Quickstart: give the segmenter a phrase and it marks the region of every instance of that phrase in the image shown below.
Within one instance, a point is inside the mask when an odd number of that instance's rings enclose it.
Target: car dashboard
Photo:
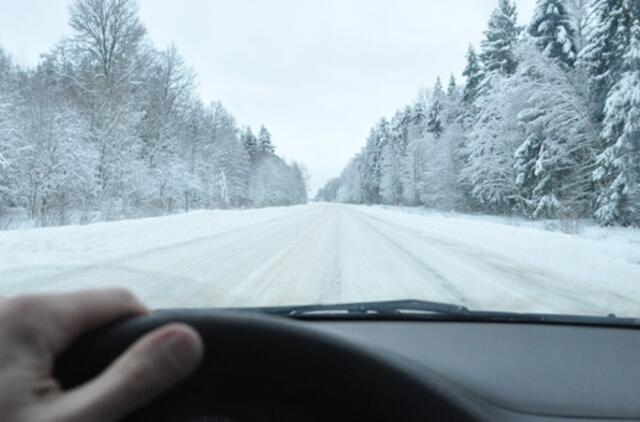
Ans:
[[[640,328],[628,328],[576,325],[481,322],[421,321],[317,321],[304,323],[315,329],[356,342],[383,355],[396,355],[439,374],[457,385],[481,402],[494,408],[496,419],[509,420],[640,420]]]
[[[192,324],[202,335],[206,350],[205,359],[198,371],[181,385],[128,417],[128,421],[154,420],[207,422],[298,421],[383,421],[464,420],[507,421],[640,420],[640,329],[636,326],[579,324],[473,321],[452,318],[438,319],[359,316],[326,316],[283,317],[254,312],[197,309],[157,311],[150,316],[122,322],[82,338],[55,363],[55,370],[64,389],[80,385],[98,374],[141,335],[167,322],[178,321]]]

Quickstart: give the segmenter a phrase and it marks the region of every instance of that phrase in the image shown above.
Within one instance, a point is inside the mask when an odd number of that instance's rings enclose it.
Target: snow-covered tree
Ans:
[[[290,193],[294,204],[307,203],[308,193],[307,182],[309,178],[308,170],[302,163],[293,161],[290,165],[291,170],[290,181]]]
[[[147,181],[143,185],[141,202],[151,209],[158,209],[170,212],[181,199],[181,189],[180,172],[184,171],[185,165],[180,154],[186,117],[193,99],[193,74],[188,68],[174,46],[157,53],[146,79],[146,88],[141,96],[140,106],[143,111],[143,117],[138,128],[141,144],[140,157],[146,165]]]
[[[570,8],[569,0],[538,0],[532,22],[529,27],[529,33],[535,40],[537,45],[545,55],[558,61],[568,67],[572,67],[577,57],[577,48],[576,43],[577,31],[575,19]]]
[[[577,54],[575,58],[579,58],[580,52],[583,49],[585,42],[586,29],[590,11],[589,4],[594,0],[567,0],[567,3],[570,13],[573,19],[573,25],[575,29],[575,35],[574,42]]]
[[[467,62],[466,66],[462,74],[465,76],[466,80],[463,93],[463,100],[467,106],[473,103],[478,94],[482,80],[483,73],[480,61],[478,58],[472,45],[470,45],[466,56]]]
[[[404,109],[406,110],[396,112],[389,123],[387,136],[388,140],[382,148],[381,155],[381,169],[380,192],[383,202],[391,204],[397,204],[402,203],[403,193],[403,178],[405,173],[405,169],[403,163],[405,161],[407,145],[409,141],[408,127],[411,117],[411,109]]]
[[[514,170],[525,214],[534,217],[552,217],[585,216],[592,200],[591,173],[594,163],[598,132],[589,110],[589,101],[585,86],[576,73],[568,73],[563,65],[530,45],[523,45],[520,52],[522,63],[517,77],[526,93],[524,106],[518,116],[525,132],[524,141],[515,153]]]
[[[424,151],[426,162],[423,173],[423,182],[421,198],[424,204],[429,207],[449,211],[463,209],[463,199],[462,188],[459,182],[459,175],[460,167],[458,151],[462,136],[462,128],[458,123],[446,128],[441,137],[425,140]]]
[[[337,201],[338,191],[340,189],[342,181],[340,177],[336,177],[327,181],[323,187],[319,189],[314,199],[317,201],[332,202]]]
[[[250,127],[246,127],[242,132],[241,137],[241,142],[245,149],[252,163],[255,163],[257,159],[259,154],[258,149],[258,141],[252,131]]]
[[[213,181],[210,185],[211,193],[210,197],[212,206],[237,207],[244,206],[249,203],[249,185],[251,170],[249,156],[238,137],[238,131],[235,120],[231,114],[227,111],[221,103],[216,102],[211,105],[211,113],[212,122],[211,129],[212,153],[211,164]]]
[[[261,160],[252,179],[250,190],[253,204],[258,207],[281,205],[292,205],[306,202],[306,186],[302,169],[298,166],[290,166],[278,156],[267,156]]]
[[[6,213],[12,207],[20,202],[21,190],[19,186],[20,178],[18,173],[20,156],[26,151],[22,143],[22,139],[18,138],[18,122],[16,116],[19,101],[17,89],[18,85],[16,69],[9,55],[0,47],[0,217]]]
[[[389,125],[384,119],[373,127],[362,151],[352,160],[332,186],[338,201],[418,205],[448,209],[469,209],[493,213],[521,212],[532,218],[579,218],[594,214],[601,224],[638,225],[640,204],[639,86],[640,82],[639,24],[631,25],[640,18],[640,2],[627,0],[540,0],[526,36],[520,36],[514,4],[508,0],[500,0],[492,15],[481,48],[480,61],[471,47],[463,74],[467,81],[461,91],[452,77],[445,93],[439,79],[433,91],[421,91],[417,101],[403,113],[394,115]]]
[[[364,201],[368,203],[378,203],[380,200],[380,189],[383,173],[383,164],[382,153],[385,146],[389,140],[388,133],[388,123],[383,117],[370,132],[364,152],[364,171],[362,180],[363,184],[363,193]]]
[[[629,47],[631,34],[631,27],[635,19],[640,18],[640,2],[627,0],[593,0],[585,30],[585,44],[579,55],[579,61],[582,67],[586,68],[590,77],[589,82],[594,105],[594,114],[600,122],[604,117],[604,110],[609,92],[619,79],[622,71],[624,56]]]
[[[469,135],[467,150],[468,161],[463,171],[462,177],[469,185],[470,192],[477,207],[493,212],[511,212],[517,204],[518,194],[513,166],[513,157],[524,137],[523,129],[518,120],[518,114],[523,107],[526,91],[515,77],[495,78],[491,90],[477,99],[479,113],[477,121]]]
[[[462,117],[462,94],[458,86],[453,73],[450,77],[445,98],[443,109],[445,128],[457,121]]]
[[[445,93],[440,78],[438,76],[431,96],[431,101],[427,113],[426,130],[433,135],[436,139],[441,135],[444,130],[444,124],[445,116],[443,116],[443,109],[445,101]]]
[[[498,0],[498,5],[491,15],[485,35],[485,37],[481,43],[481,52],[480,56],[483,66],[484,73],[498,73],[504,75],[508,75],[512,74],[516,71],[517,65],[514,49],[517,40],[521,29],[517,24],[517,14],[516,5],[509,0]]]
[[[606,147],[598,158],[598,166],[593,176],[601,189],[597,199],[596,219],[601,223],[607,225],[618,223],[624,225],[640,225],[640,47],[640,20],[635,20],[631,29],[629,48],[623,56],[622,75],[620,79],[611,89],[605,107],[604,127],[602,135]]]
[[[194,92],[194,76],[173,45],[162,51],[154,49],[138,16],[135,0],[75,0],[70,9],[71,36],[57,43],[34,68],[16,66],[0,48],[0,218],[8,212],[25,214],[41,225],[147,215],[204,207],[240,207],[251,205],[254,196],[266,198],[263,204],[284,205],[306,201],[305,168],[299,163],[288,165],[274,154],[274,147],[266,130],[261,133],[261,144],[248,128],[239,137],[235,118],[218,102],[205,107]],[[249,190],[258,172],[276,177],[259,192]],[[264,169],[259,169],[259,161],[267,155],[272,160]]]
[[[273,155],[275,150],[271,139],[271,135],[269,131],[263,126],[261,126],[258,133],[257,142],[257,150],[260,155],[265,156]]]
[[[108,218],[127,214],[128,206],[139,198],[143,189],[141,185],[144,175],[138,160],[143,149],[138,129],[144,115],[137,102],[135,94],[143,84],[143,79],[149,66],[150,57],[144,44],[146,31],[137,14],[137,5],[131,0],[75,0],[70,9],[70,25],[74,32],[71,42],[77,61],[76,70],[63,68],[62,72],[67,79],[73,82],[83,109],[89,114],[89,139],[94,143],[99,155],[97,172],[98,194],[102,210]]]

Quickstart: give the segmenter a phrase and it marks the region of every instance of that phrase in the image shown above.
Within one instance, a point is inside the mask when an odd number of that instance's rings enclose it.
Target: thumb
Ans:
[[[60,399],[62,420],[72,420],[113,421],[121,418],[136,408],[146,403],[189,375],[199,365],[204,352],[202,340],[195,330],[187,325],[174,323],[159,328],[149,333],[137,341],[102,374],[88,384],[66,393]]]

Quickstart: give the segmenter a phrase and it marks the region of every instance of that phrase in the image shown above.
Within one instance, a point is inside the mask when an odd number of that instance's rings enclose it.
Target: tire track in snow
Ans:
[[[168,297],[171,292],[173,298],[162,302],[187,302],[191,300],[194,306],[203,306],[194,289],[201,290],[211,283],[199,281],[190,275],[196,267],[215,269],[217,264],[229,259],[229,256],[242,257],[256,239],[270,237],[288,227],[294,227],[309,214],[318,212],[313,209],[306,209],[301,212],[278,217],[239,228],[227,230],[196,238],[87,264],[75,266],[14,268],[2,271],[0,275],[3,280],[12,280],[10,284],[4,283],[3,290],[8,291],[14,290],[28,291],[66,289],[70,284],[76,288],[85,288],[118,285],[125,285],[139,291],[165,291]],[[180,284],[183,291],[176,291],[176,284]],[[214,254],[222,250],[222,254]],[[196,252],[190,253],[195,248]]]
[[[313,218],[310,224],[302,224],[294,228],[295,236],[287,242],[281,242],[280,248],[274,248],[271,253],[256,265],[246,267],[249,271],[241,282],[225,295],[224,304],[228,306],[250,303],[254,305],[269,304],[301,303],[299,284],[309,281],[296,276],[296,269],[300,268],[301,263],[296,258],[309,246],[314,235],[321,229],[324,222],[321,218]],[[302,223],[309,223],[307,220]],[[313,273],[307,276],[312,277]]]
[[[497,290],[502,290],[503,294],[509,296],[517,292],[519,296],[526,298],[527,305],[530,309],[532,302],[549,303],[543,307],[548,310],[551,303],[560,313],[564,309],[570,309],[574,312],[578,311],[590,314],[594,314],[594,309],[605,315],[609,313],[610,308],[603,305],[601,298],[602,291],[593,291],[585,295],[585,287],[576,288],[567,277],[527,265],[518,265],[505,258],[483,250],[471,249],[469,245],[456,243],[412,230],[406,227],[383,219],[358,210],[353,211],[390,229],[401,235],[422,243],[425,249],[430,248],[436,248],[447,252],[450,256],[458,261],[458,265],[470,268],[471,272],[478,272],[479,280],[493,273],[497,282],[488,289],[494,297],[498,297]],[[614,296],[615,300],[632,303],[634,301],[615,292],[607,291],[607,295]],[[508,298],[509,308],[514,309],[513,304],[519,299],[513,298]],[[465,284],[473,283],[473,280],[466,280]],[[479,308],[489,308],[486,303]],[[593,300],[590,296],[598,298]],[[494,305],[489,307],[497,309]]]
[[[471,306],[472,304],[463,292],[458,288],[444,276],[427,263],[417,254],[409,249],[400,242],[397,236],[391,236],[369,221],[360,213],[353,213],[352,209],[349,212],[355,218],[356,218],[372,232],[384,240],[387,245],[391,246],[394,252],[402,256],[412,263],[414,268],[421,273],[425,284],[435,284],[445,290],[451,298],[450,301],[454,303],[466,306]]]

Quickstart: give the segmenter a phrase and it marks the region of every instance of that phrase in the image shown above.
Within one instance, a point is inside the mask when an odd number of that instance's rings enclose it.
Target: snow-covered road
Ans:
[[[111,285],[126,285],[153,307],[272,305],[414,298],[457,303],[476,309],[596,314],[640,315],[640,236],[636,230],[629,236],[572,236],[471,217],[449,217],[434,213],[417,214],[395,209],[327,204],[311,204],[304,206],[241,211],[201,211],[183,215],[80,226],[0,232],[0,294]]]

